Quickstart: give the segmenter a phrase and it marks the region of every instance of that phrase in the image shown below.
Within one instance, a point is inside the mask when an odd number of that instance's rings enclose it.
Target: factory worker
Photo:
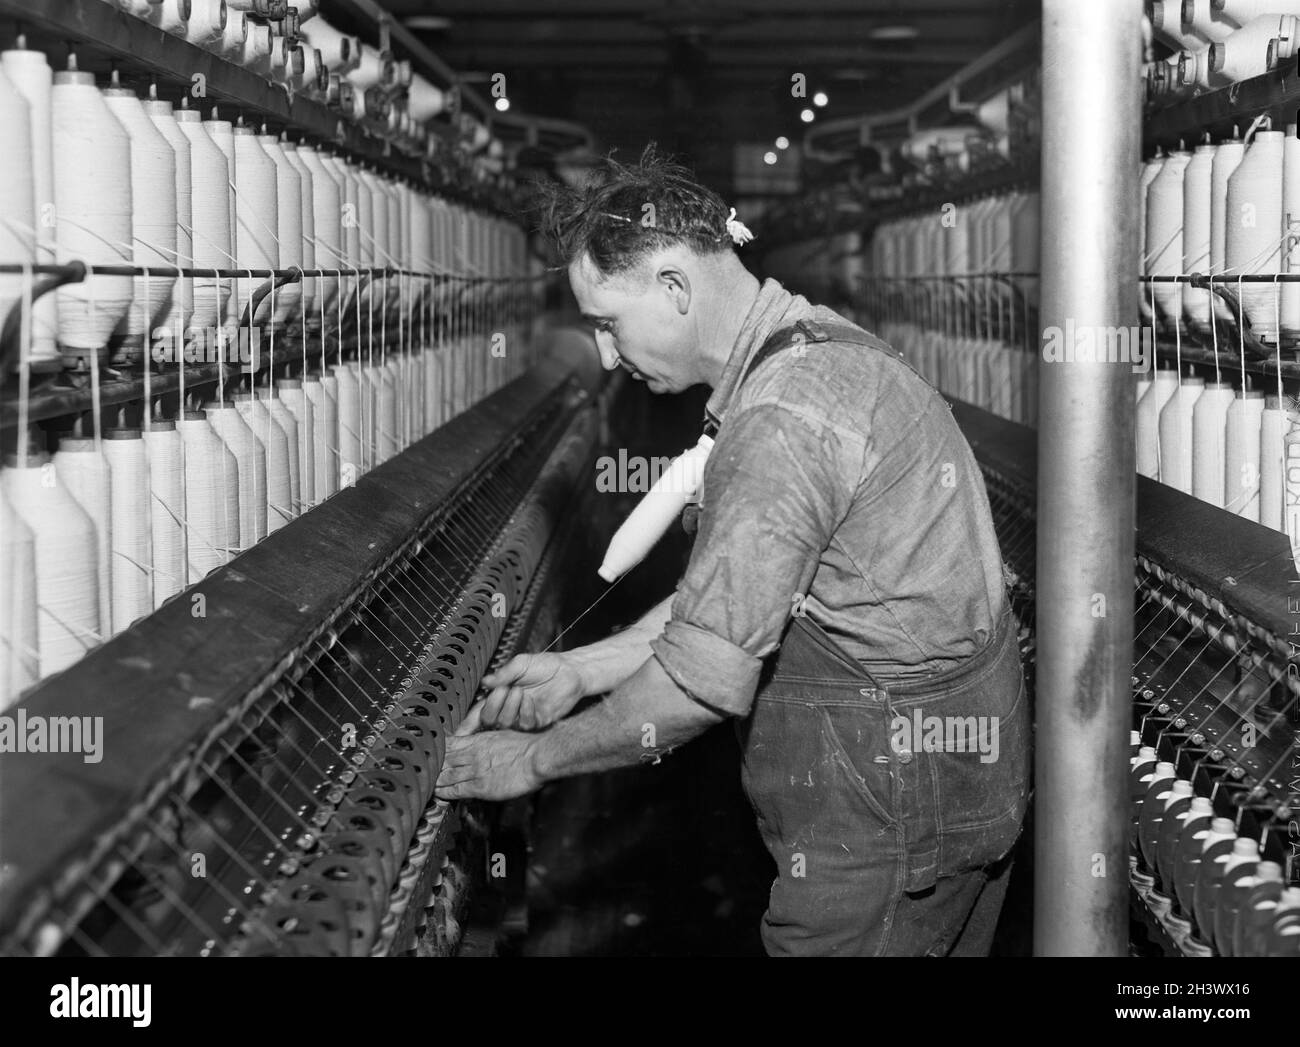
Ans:
[[[622,366],[655,393],[677,393],[703,381],[711,387],[704,428],[715,440],[704,469],[697,535],[688,566],[674,594],[625,631],[573,652],[517,656],[484,682],[490,690],[450,740],[436,791],[440,798],[511,799],[554,779],[653,760],[723,720],[733,721],[743,752],[742,781],[778,870],[761,932],[772,955],[938,955],[987,953],[1030,790],[1030,713],[998,547],[980,471],[943,398],[884,343],[830,311],[748,273],[735,248],[749,236],[718,196],[649,150],[635,166],[608,163],[603,178],[583,189],[550,188],[542,225],[561,253],[606,368]],[[606,696],[574,716],[566,715],[586,695]]]

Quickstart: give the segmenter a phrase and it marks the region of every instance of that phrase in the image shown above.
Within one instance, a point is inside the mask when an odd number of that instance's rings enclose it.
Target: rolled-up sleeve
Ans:
[[[743,716],[752,698],[762,666],[762,659],[750,654],[735,644],[704,628],[674,618],[666,624],[663,634],[650,645],[668,674],[680,688],[698,700],[722,712]]]
[[[764,658],[776,649],[792,614],[802,611],[822,554],[848,510],[863,460],[863,436],[840,429],[807,407],[764,400],[729,412],[705,469],[699,531],[688,567],[673,604],[671,619],[650,646],[667,673],[689,696],[724,713],[744,717],[752,704]]]

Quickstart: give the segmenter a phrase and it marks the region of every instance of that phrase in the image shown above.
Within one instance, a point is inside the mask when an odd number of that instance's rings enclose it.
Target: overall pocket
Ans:
[[[787,699],[759,698],[742,736],[742,784],[757,817],[761,833],[779,864],[790,850],[842,852],[842,844],[859,860],[864,853],[878,849],[887,838],[891,846],[899,831],[894,785],[887,760],[889,751],[883,709],[848,703],[807,702]]]
[[[1006,854],[1018,837],[1028,801],[1031,765],[1031,735],[1030,708],[1013,633],[988,669],[954,685],[949,691],[910,701],[904,695],[890,700],[900,744],[909,744],[912,752],[904,777],[903,809],[910,847],[933,854],[936,876],[954,875],[988,865]]]
[[[890,771],[891,757],[888,732],[883,709],[866,707],[854,704],[825,704],[818,707],[822,718],[823,744],[830,760],[839,766],[845,782],[882,823],[896,826],[898,819],[895,783]]]

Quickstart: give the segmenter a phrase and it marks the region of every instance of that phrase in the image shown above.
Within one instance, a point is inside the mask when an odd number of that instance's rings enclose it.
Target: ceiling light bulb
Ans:
[[[868,38],[877,41],[898,41],[915,39],[920,33],[915,26],[899,24],[879,26],[869,31]]]
[[[450,18],[440,16],[422,15],[415,15],[403,19],[403,24],[409,29],[415,31],[423,30],[430,31],[444,30],[450,27],[452,23]]]

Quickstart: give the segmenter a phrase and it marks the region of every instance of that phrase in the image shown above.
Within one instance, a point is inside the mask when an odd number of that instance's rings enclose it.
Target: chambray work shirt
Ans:
[[[843,324],[844,319],[767,279],[750,311],[707,409],[721,424],[703,474],[702,507],[693,553],[672,605],[672,618],[650,646],[669,676],[692,697],[724,713],[745,716],[753,703],[763,659],[776,650],[793,613],[805,613],[875,676],[922,676],[947,669],[980,649],[991,635],[1006,602],[1001,561],[981,473],[942,396],[891,352],[830,340],[776,353],[739,384],[750,358],[771,334],[802,319]]]

